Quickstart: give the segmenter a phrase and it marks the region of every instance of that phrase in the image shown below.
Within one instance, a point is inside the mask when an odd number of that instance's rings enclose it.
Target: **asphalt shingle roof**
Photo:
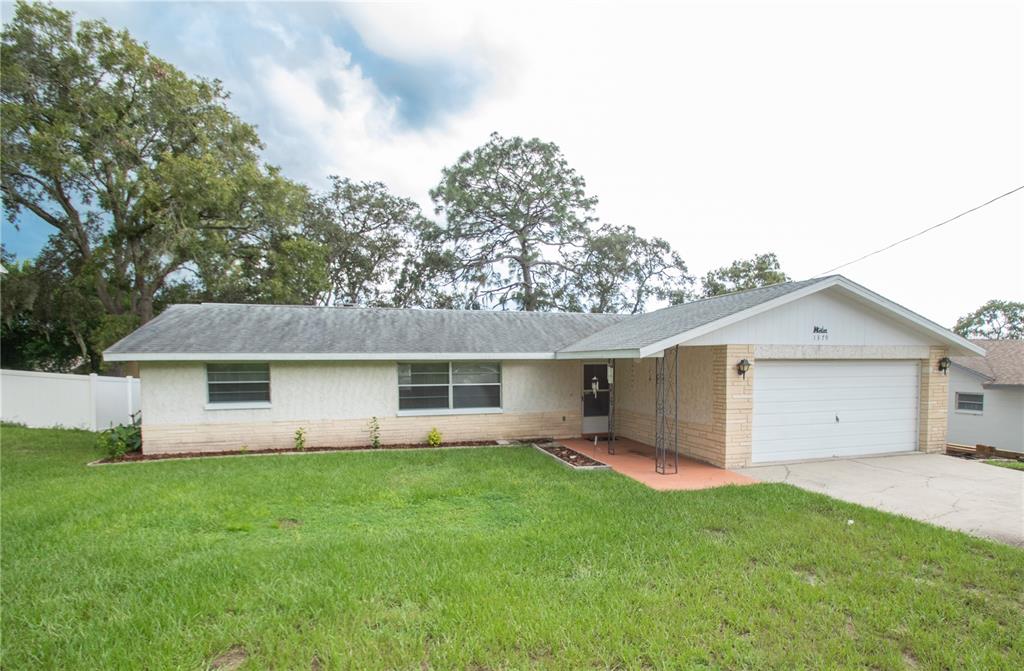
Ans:
[[[620,322],[586,337],[560,350],[566,352],[604,351],[641,348],[742,311],[822,281],[829,278],[818,278],[804,281],[782,283],[760,288],[736,292],[670,307]]]
[[[986,350],[986,356],[955,356],[951,359],[957,364],[990,378],[990,384],[1005,385],[1024,385],[1024,340],[995,340],[973,339],[970,341]]]
[[[390,353],[552,353],[603,328],[629,318],[625,315],[574,313],[405,309],[219,304],[181,305],[171,306],[159,316],[109,348],[107,354],[286,353],[299,354]]]

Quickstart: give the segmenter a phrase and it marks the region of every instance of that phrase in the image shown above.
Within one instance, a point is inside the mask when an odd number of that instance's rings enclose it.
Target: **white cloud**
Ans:
[[[790,275],[807,277],[924,228],[1024,182],[1024,14],[1018,4],[844,4],[828,2],[799,5],[429,5],[342,5],[312,17],[284,5],[247,15],[268,42],[246,57],[250,70],[232,73],[231,45],[210,34],[209,53],[161,54],[191,71],[223,76],[242,117],[259,121],[269,157],[294,177],[316,184],[330,173],[380,181],[430,207],[427,191],[438,181],[440,169],[496,131],[556,141],[599,199],[601,218],[669,239],[698,274],[755,252],[776,251]],[[1024,299],[1024,196],[1018,195],[937,231],[842,271],[855,280],[946,325],[990,298]],[[348,19],[366,46],[382,56],[410,64],[451,64],[484,81],[467,108],[450,111],[419,130],[402,123],[401,104],[330,39],[328,22]],[[141,23],[132,30],[144,40],[151,27]],[[202,33],[196,25],[187,38],[192,44]]]

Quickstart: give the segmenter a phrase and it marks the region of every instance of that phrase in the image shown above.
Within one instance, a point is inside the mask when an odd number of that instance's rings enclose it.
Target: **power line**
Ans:
[[[1024,184],[1005,193],[974,207],[971,208],[937,224],[931,226],[900,240],[850,261],[813,276],[817,277],[828,274],[853,264],[890,249],[894,247],[954,221],[962,217],[1023,189],[1024,189]]]

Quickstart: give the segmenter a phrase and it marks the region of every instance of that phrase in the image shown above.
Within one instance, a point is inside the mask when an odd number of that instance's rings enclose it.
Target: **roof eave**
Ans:
[[[603,359],[634,359],[641,358],[640,350],[636,349],[615,349],[611,350],[564,351],[556,352],[554,358],[562,360]]]
[[[448,352],[440,353],[406,352],[339,353],[201,353],[131,352],[111,352],[107,350],[103,355],[106,362],[173,362],[246,361],[404,361],[465,360],[479,361],[486,360],[551,360],[556,358],[554,352]]]

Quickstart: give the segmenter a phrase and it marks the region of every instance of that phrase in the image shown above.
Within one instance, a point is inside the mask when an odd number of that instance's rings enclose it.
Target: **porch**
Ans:
[[[684,490],[698,490],[727,485],[743,485],[757,483],[753,478],[683,456],[679,457],[678,469],[673,472],[659,473],[655,468],[655,447],[628,438],[615,438],[613,442],[613,453],[609,453],[607,440],[598,439],[596,444],[591,440],[578,438],[557,441],[563,445],[606,464],[619,473],[660,491]]]
[[[752,346],[675,346],[648,357],[613,358],[582,362],[583,385],[582,404],[582,440],[573,445],[626,474],[639,479],[657,489],[689,489],[730,483],[727,469],[748,465],[750,452],[752,393],[752,377],[737,372],[737,362],[753,359]],[[598,437],[597,454],[592,454],[594,437]],[[625,460],[615,460],[619,453]],[[656,486],[661,481],[672,484]]]

